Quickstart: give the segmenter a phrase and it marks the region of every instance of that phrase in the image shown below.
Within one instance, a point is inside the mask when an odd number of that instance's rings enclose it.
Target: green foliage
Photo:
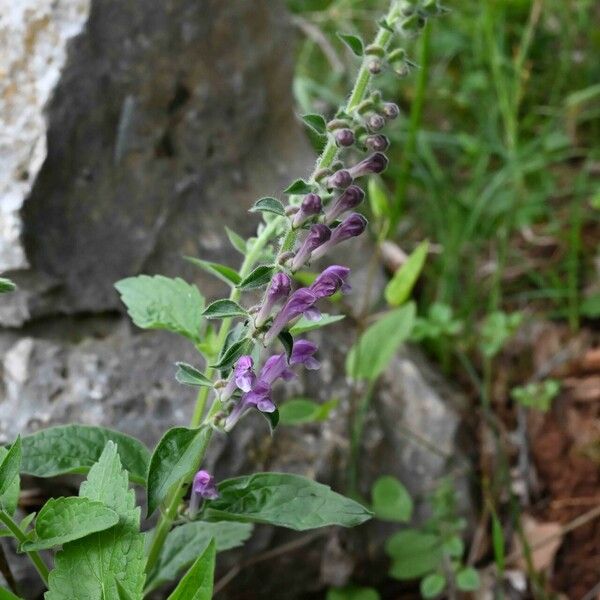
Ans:
[[[543,412],[547,412],[551,406],[551,403],[558,394],[560,390],[560,382],[552,379],[548,379],[541,382],[533,382],[523,386],[514,387],[511,391],[511,395],[514,400],[523,406],[528,408],[532,408]]]
[[[127,472],[122,469],[117,446],[109,440],[97,463],[90,469],[87,479],[80,487],[80,497],[104,504],[118,515],[119,521],[117,525],[108,530],[92,534],[83,539],[66,543],[56,557],[54,570],[50,574],[48,591],[45,596],[46,600],[71,600],[82,598],[110,600],[118,600],[120,595],[115,584],[119,583],[132,598],[141,598],[145,576],[144,571],[145,565],[143,537],[139,531],[140,509],[135,507],[135,494],[129,489]]]
[[[212,520],[217,519],[270,524],[301,531],[332,525],[351,527],[358,525],[371,518],[371,513],[361,505],[352,500],[334,492],[327,486],[297,475],[282,473],[258,473],[251,475],[225,480],[218,485],[220,496],[217,500],[208,501],[204,516]]]
[[[313,113],[302,115],[302,119],[306,125],[310,127],[316,134],[322,135],[326,134],[326,128],[327,124],[325,119],[322,114]]]
[[[141,276],[127,278],[117,282],[115,286],[133,321],[139,327],[145,329],[164,329],[184,336],[195,342],[200,340],[201,315],[204,305],[204,300],[196,286],[187,283],[178,277],[173,279],[158,275],[154,276],[140,275]]]
[[[198,387],[213,387],[213,382],[209,379],[193,366],[183,362],[176,363],[177,369],[175,377],[178,382],[182,384]]]
[[[364,54],[364,43],[360,37],[352,34],[347,34],[338,32],[339,39],[343,41],[346,46],[351,50],[354,55],[359,57]]]
[[[23,600],[23,599],[1,586],[0,587],[0,600]]]
[[[330,315],[323,313],[319,320],[310,320],[303,316],[289,329],[290,333],[295,336],[336,323],[344,319],[344,315]]]
[[[184,427],[176,427],[167,431],[160,440],[151,457],[147,478],[147,500],[148,510],[147,515],[151,516],[164,500],[177,483],[183,479],[189,481],[198,467],[201,450],[206,442],[207,432],[206,428],[189,429]]]
[[[12,281],[11,280],[6,278],[0,277],[0,294],[11,292],[16,290],[17,288],[16,284]]]
[[[191,565],[194,561],[206,548],[213,538],[218,552],[241,546],[250,536],[253,529],[253,524],[230,522],[213,522],[196,521],[186,523],[173,529],[168,535],[161,550],[157,564],[149,575],[146,587],[146,592],[152,591],[166,582],[175,580],[180,573]]]
[[[279,408],[279,416],[281,425],[297,425],[311,423],[321,422],[328,419],[332,410],[336,408],[339,402],[338,399],[332,399],[322,404],[303,398],[298,398],[285,401]]]
[[[415,315],[415,306],[412,302],[402,307],[389,312],[366,330],[356,345],[352,347],[346,358],[346,371],[349,376],[358,379],[376,380],[386,368],[400,346],[408,339],[414,323]]]
[[[12,477],[12,482],[7,481],[11,476],[12,466],[8,464],[4,467],[2,466],[8,454],[8,450],[0,445],[0,476],[6,478],[4,482],[0,478],[0,488],[5,490],[0,495],[0,510],[4,510],[10,516],[14,515],[17,507],[20,489],[20,478],[18,473]],[[6,472],[4,476],[1,475],[2,471]],[[10,462],[13,463],[15,454]]]
[[[376,589],[371,588],[354,586],[348,586],[343,588],[332,588],[328,590],[326,600],[380,600],[380,596]]]
[[[431,573],[422,579],[420,586],[420,590],[423,598],[434,598],[440,594],[446,588],[446,578],[442,575],[438,573]]]
[[[185,259],[196,266],[213,275],[230,286],[236,286],[240,283],[241,279],[238,273],[230,267],[217,263],[203,260],[193,257],[186,256]]]
[[[23,543],[21,547],[22,551],[49,549],[87,536],[91,534],[109,529],[119,522],[119,515],[114,511],[101,502],[93,501],[84,497],[50,498],[38,513],[35,523],[35,537]]]
[[[120,432],[100,427],[73,424],[48,428],[22,438],[22,457],[21,472],[38,477],[52,477],[65,474],[86,474],[99,459],[108,441],[113,441],[117,446],[121,463],[128,472],[131,482],[145,484],[150,455],[145,445],[138,440]]]
[[[462,330],[462,322],[455,318],[451,306],[440,303],[434,303],[429,306],[427,317],[417,317],[411,336],[411,339],[415,341],[432,340],[437,340],[441,338],[451,338],[457,336]]]
[[[429,247],[429,243],[425,240],[414,250],[403,265],[397,270],[392,279],[387,285],[385,289],[385,299],[390,306],[399,306],[405,303],[409,298],[419,276],[425,264]]]
[[[297,179],[285,189],[283,193],[290,194],[307,194],[313,191],[313,186],[302,179]]]
[[[211,600],[212,596],[215,565],[216,548],[214,540],[211,540],[208,546],[198,558],[170,596],[168,600]]]
[[[413,504],[412,499],[408,491],[403,484],[394,477],[390,476],[381,476],[375,483],[372,490],[373,508],[376,518],[388,521],[407,522],[411,520],[413,509]]]
[[[274,214],[280,216],[285,216],[285,212],[283,204],[275,198],[271,197],[263,197],[256,201],[256,202],[250,210],[250,212],[266,212]]]
[[[248,338],[243,338],[234,342],[230,346],[226,347],[216,363],[210,366],[222,370],[230,368],[242,355],[247,354],[251,344],[251,340]]]
[[[433,533],[429,533],[414,529],[406,529],[393,534],[386,542],[385,548],[387,553],[393,561],[390,570],[390,576],[400,580],[408,580],[421,577],[437,568],[443,557],[440,538]]]
[[[257,267],[247,276],[240,282],[238,286],[240,289],[245,291],[257,289],[265,286],[269,283],[275,270],[275,267],[268,265],[261,265]]]
[[[497,355],[505,346],[518,329],[522,321],[522,315],[519,313],[507,314],[501,311],[488,314],[481,327],[481,337],[479,343],[481,351],[485,357],[491,358]]]
[[[240,316],[247,317],[248,314],[246,310],[240,306],[237,302],[227,299],[221,299],[212,303],[204,310],[203,315],[205,318],[212,319],[220,319],[238,317]]]
[[[226,233],[231,244],[240,254],[245,255],[247,251],[247,242],[238,234],[234,231],[229,228],[230,227],[225,227]]]
[[[19,435],[7,452],[4,452],[0,464],[0,497],[4,497],[5,493],[8,497],[11,493],[11,489],[14,484],[15,479],[19,477],[19,472],[22,459],[22,441]]]
[[[456,575],[456,581],[458,589],[466,592],[478,590],[481,585],[479,574],[473,567],[467,567],[458,571]]]

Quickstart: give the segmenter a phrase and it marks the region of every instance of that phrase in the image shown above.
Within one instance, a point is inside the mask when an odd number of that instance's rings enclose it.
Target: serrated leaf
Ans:
[[[420,590],[423,597],[427,599],[436,597],[446,588],[446,578],[442,575],[438,573],[432,573],[423,578],[420,584]]]
[[[7,278],[0,277],[0,294],[11,292],[17,289],[17,287],[15,283],[11,280]]]
[[[349,376],[358,379],[366,379],[373,382],[385,370],[398,349],[409,337],[415,320],[415,306],[412,302],[400,308],[391,311],[374,324],[369,327],[363,334],[356,345],[352,347],[346,358],[346,371]]]
[[[335,323],[344,319],[345,315],[331,315],[323,313],[318,320],[310,320],[303,316],[288,330],[292,335],[296,336],[306,332],[321,328],[331,324]]]
[[[411,521],[413,509],[413,502],[409,493],[403,484],[394,477],[390,476],[381,476],[375,483],[372,490],[373,504],[373,509],[377,518],[388,521],[403,522]]]
[[[427,241],[424,241],[412,252],[404,264],[397,270],[392,279],[387,285],[385,289],[385,298],[389,305],[394,306],[399,306],[405,302],[409,298],[413,288],[423,268],[428,252],[429,245]]]
[[[228,285],[235,286],[239,283],[241,279],[238,273],[230,267],[218,263],[206,261],[194,257],[186,256],[184,258],[191,263],[218,278],[228,284]]]
[[[321,114],[313,113],[309,113],[301,116],[301,117],[305,124],[318,134],[322,135],[326,133],[327,125],[326,119]]]
[[[245,255],[247,250],[247,242],[241,236],[231,229],[227,227],[225,227],[226,234],[233,248],[243,255]]]
[[[198,558],[167,600],[211,600],[212,596],[213,588],[216,549],[214,540],[211,540],[208,546]]]
[[[115,286],[127,308],[129,314],[135,324],[142,329],[164,329],[184,336],[195,342],[200,341],[201,313],[204,307],[204,300],[197,287],[186,282],[179,278],[170,278],[159,275],[155,276],[141,275],[120,280]]]
[[[362,39],[358,36],[351,34],[347,34],[339,32],[338,31],[337,35],[342,42],[357,56],[363,56],[364,52],[364,45]]]
[[[6,492],[10,493],[14,480],[18,477],[22,458],[22,441],[20,436],[19,436],[4,455],[0,463],[0,496],[3,496]]]
[[[190,566],[209,544],[210,540],[214,538],[217,552],[219,552],[240,546],[250,537],[254,525],[247,523],[225,522],[212,523],[200,521],[186,523],[173,529],[168,535],[161,550],[155,567],[149,576],[146,588],[146,592],[152,591],[166,582],[176,579],[182,570]]]
[[[60,498],[50,498],[42,508],[37,517],[35,525],[35,538],[25,542],[21,545],[21,550],[27,552],[52,548],[87,536],[91,534],[108,529],[119,523],[119,517],[117,513],[100,502],[78,497],[62,497]]]
[[[308,183],[302,179],[297,179],[285,189],[283,193],[290,194],[307,194],[313,191],[313,186]]]
[[[385,548],[386,552],[393,560],[389,573],[391,577],[401,580],[409,580],[424,576],[437,568],[443,558],[440,538],[436,535],[413,529],[407,529],[395,533],[386,541]]]
[[[145,484],[150,455],[148,450],[142,442],[130,436],[110,429],[85,425],[74,424],[48,428],[22,438],[22,457],[21,472],[39,477],[52,477],[65,474],[86,474],[99,459],[108,441],[114,441],[118,446],[119,456],[124,468],[128,471],[131,481],[140,484]]]
[[[204,428],[190,429],[183,427],[178,427],[168,430],[162,437],[152,455],[148,471],[147,492],[148,517],[152,515],[176,484],[183,479],[190,479],[199,466],[199,460],[200,450],[205,442],[206,431]]]
[[[247,311],[236,302],[228,299],[221,299],[212,303],[204,310],[203,315],[205,318],[212,319],[220,319],[237,317],[242,316],[247,317],[248,315]]]
[[[319,422],[325,421],[329,416],[330,412],[338,405],[339,401],[335,398],[322,404],[303,398],[299,398],[286,401],[279,407],[280,421],[281,425],[296,425]]]
[[[110,440],[96,464],[90,469],[87,480],[81,485],[79,497],[102,503],[118,514],[120,523],[109,529],[66,544],[56,556],[54,569],[49,575],[49,588],[44,600],[73,600],[78,599],[101,600],[120,600],[116,582],[120,583],[132,598],[141,598],[145,576],[144,539],[139,531],[140,519],[140,509],[135,507],[135,493],[129,489],[127,473],[123,470],[116,445]]]
[[[338,525],[352,527],[360,524],[371,518],[371,514],[366,508],[354,501],[334,492],[327,486],[297,475],[285,473],[257,473],[252,475],[233,478],[221,482],[218,486],[220,498],[208,502],[204,515],[212,520],[228,520],[271,524],[301,531],[331,525]]]
[[[283,204],[277,199],[273,197],[263,197],[256,201],[256,202],[250,210],[250,212],[266,212],[278,215],[279,216],[285,216],[285,210]]]
[[[246,338],[235,342],[228,347],[217,363],[211,366],[212,368],[224,370],[232,366],[237,360],[241,356],[248,353],[251,340]]]
[[[238,286],[240,289],[245,291],[260,288],[265,286],[270,282],[276,267],[269,265],[261,265],[257,267],[247,276],[240,282]]]
[[[176,380],[181,384],[199,387],[213,387],[213,382],[201,373],[199,370],[185,362],[177,362],[176,365],[178,369],[175,376]]]
[[[18,503],[20,488],[20,479],[18,469],[16,475],[13,477],[12,482],[5,486],[4,492],[0,494],[0,509],[4,511],[11,516],[13,516],[16,510]],[[0,446],[0,464],[3,464],[9,452],[6,448]],[[8,466],[7,464],[7,470],[6,477],[10,476]]]

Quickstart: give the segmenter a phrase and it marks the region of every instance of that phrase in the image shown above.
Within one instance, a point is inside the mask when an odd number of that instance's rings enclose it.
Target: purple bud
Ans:
[[[319,215],[322,210],[322,202],[320,196],[313,193],[309,193],[304,197],[299,210],[296,213],[292,222],[293,227],[296,228],[300,227],[304,222],[315,215]]]
[[[214,478],[210,473],[204,470],[200,470],[196,474],[193,481],[189,507],[188,512],[191,518],[195,517],[198,511],[201,499],[208,499],[213,500],[219,497]]]
[[[352,182],[352,176],[349,171],[344,169],[340,169],[334,173],[328,178],[327,183],[327,187],[332,188],[336,188],[343,189],[349,186]]]
[[[342,193],[328,208],[325,215],[325,223],[330,224],[338,218],[342,214],[357,207],[363,200],[365,195],[362,189],[355,185],[351,185],[345,190]]]
[[[355,139],[353,131],[350,129],[345,128],[335,131],[335,139],[338,146],[346,147],[353,146]]]
[[[238,388],[245,392],[249,391],[255,379],[255,376],[253,372],[253,359],[248,354],[240,357],[236,363],[232,374],[229,380],[219,395],[220,400],[224,402],[228,400]]]
[[[374,135],[369,135],[365,140],[365,145],[370,149],[374,151],[382,152],[386,150],[389,146],[389,140],[385,135],[379,134]]]
[[[332,265],[324,270],[315,280],[309,288],[317,298],[330,297],[340,289],[345,292],[349,287],[346,281],[350,273],[350,269],[346,267],[338,265]]]
[[[400,112],[398,105],[392,102],[385,102],[382,109],[385,116],[389,119],[394,119],[399,116]]]
[[[290,321],[300,316],[311,309],[317,300],[317,298],[312,291],[307,288],[301,288],[292,294],[284,306],[274,320],[270,328],[265,337],[265,343],[270,344]]]
[[[291,269],[292,271],[296,271],[301,267],[309,260],[311,253],[328,240],[330,239],[331,231],[325,224],[314,224],[311,228],[307,236],[297,252],[292,262]]]
[[[290,293],[291,289],[291,279],[287,274],[279,272],[274,275],[268,290],[263,304],[255,319],[255,323],[257,327],[262,326],[267,320],[271,314],[273,309],[277,304],[286,300]]]
[[[352,213],[339,225],[333,230],[330,239],[313,252],[312,258],[317,259],[324,255],[334,246],[344,241],[362,234],[368,223],[364,216],[358,213]]]
[[[310,370],[317,370],[320,366],[320,362],[313,357],[318,348],[315,344],[307,340],[298,340],[294,343],[290,359],[290,365],[301,364]]]
[[[378,131],[384,127],[386,122],[384,117],[378,114],[371,114],[367,120],[367,124],[368,128],[372,131]]]
[[[387,167],[388,161],[387,157],[382,152],[376,152],[358,163],[351,168],[349,170],[353,178],[357,178],[369,174],[381,173]]]

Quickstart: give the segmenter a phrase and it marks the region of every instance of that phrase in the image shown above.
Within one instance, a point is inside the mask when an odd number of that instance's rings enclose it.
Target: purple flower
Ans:
[[[335,132],[335,138],[337,145],[344,147],[352,146],[355,140],[354,134],[351,129],[344,128]]]
[[[299,228],[305,221],[314,216],[319,214],[322,210],[322,202],[320,196],[313,193],[309,193],[304,197],[299,209],[294,216],[292,223],[293,228]]]
[[[290,365],[301,364],[310,370],[317,370],[320,366],[319,361],[313,357],[318,348],[315,344],[307,340],[296,340],[294,343],[290,359]]]
[[[398,105],[392,102],[386,102],[383,106],[383,112],[385,116],[389,119],[394,119],[398,117],[400,112]]]
[[[371,114],[367,120],[367,124],[368,128],[372,131],[378,131],[384,127],[386,122],[384,117],[378,114]]]
[[[275,318],[270,328],[265,337],[265,342],[267,345],[271,343],[289,322],[305,313],[310,315],[314,314],[313,306],[317,300],[315,295],[309,288],[301,288],[292,294],[277,316]]]
[[[311,228],[307,236],[297,252],[291,264],[291,271],[296,271],[306,263],[310,258],[312,252],[331,238],[331,230],[325,224],[314,224]]]
[[[338,265],[332,265],[324,270],[315,280],[309,288],[317,298],[330,297],[339,290],[346,291],[350,288],[346,281],[351,269]]]
[[[364,143],[370,149],[374,151],[382,152],[386,150],[389,146],[389,139],[384,135],[380,134],[376,134],[367,136]]]
[[[201,500],[206,499],[213,500],[219,497],[214,478],[210,473],[204,470],[199,470],[196,474],[193,481],[189,507],[188,512],[190,517],[193,518],[196,516]]]
[[[356,164],[356,165],[349,169],[349,171],[353,179],[369,174],[381,173],[387,167],[388,161],[387,157],[382,152],[377,152]]]
[[[291,279],[286,273],[278,272],[273,277],[262,306],[255,319],[255,325],[258,327],[262,326],[270,316],[274,307],[279,303],[285,301],[289,295],[291,290]]]
[[[317,259],[323,256],[334,246],[346,240],[359,235],[364,231],[368,223],[364,216],[358,213],[352,213],[339,225],[333,229],[329,240],[314,251],[312,255],[312,259]]]
[[[330,224],[338,218],[342,214],[357,207],[363,200],[365,195],[362,189],[355,185],[351,185],[345,190],[342,193],[328,208],[325,215],[325,223]]]
[[[238,360],[235,365],[232,375],[220,394],[220,400],[224,402],[229,399],[238,388],[245,392],[249,391],[254,383],[255,377],[253,370],[253,360],[251,356],[247,355],[243,355]]]
[[[328,178],[327,183],[327,187],[332,188],[344,189],[349,186],[352,182],[353,178],[351,174],[348,170],[344,169],[340,169],[334,173]]]
[[[225,421],[224,430],[229,432],[235,425],[251,408],[255,408],[264,413],[272,413],[277,409],[271,398],[271,387],[268,383],[264,382],[259,379],[256,383],[252,390],[244,395],[233,409]]]
[[[287,367],[287,362],[285,354],[279,354],[277,355],[273,355],[266,360],[264,365],[260,372],[259,381],[271,385],[278,379],[281,378],[287,381],[295,375]]]

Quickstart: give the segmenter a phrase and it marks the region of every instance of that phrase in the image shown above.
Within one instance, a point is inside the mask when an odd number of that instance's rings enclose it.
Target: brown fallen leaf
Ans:
[[[562,528],[559,523],[551,522],[541,522],[528,515],[524,515],[522,520],[525,536],[532,551],[532,559],[534,567],[536,571],[552,571],[555,556],[562,543]],[[521,555],[516,564],[519,569],[526,570],[527,566],[523,553],[523,549],[518,538],[516,544],[518,550]]]
[[[593,376],[578,378],[570,377],[563,380],[563,385],[569,392],[572,399],[577,402],[592,402],[600,400],[600,375],[593,375]]]

